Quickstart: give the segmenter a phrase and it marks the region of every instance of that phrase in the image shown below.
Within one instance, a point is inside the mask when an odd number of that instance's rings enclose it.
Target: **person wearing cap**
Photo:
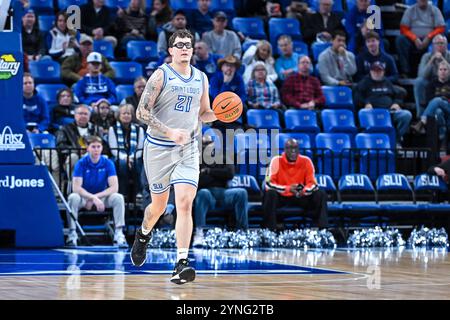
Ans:
[[[212,19],[213,21],[213,13],[210,9],[211,4],[211,0],[197,0],[197,10],[193,10],[187,17],[189,26],[192,30],[196,32],[202,37],[203,33],[213,29]]]
[[[61,66],[61,76],[63,80],[66,84],[70,86],[76,82],[80,80],[88,73],[88,65],[87,58],[90,53],[93,52],[93,38],[84,34],[81,34],[79,42],[79,52],[72,55],[65,59]],[[102,65],[102,69],[103,75],[109,78],[115,78],[115,72],[105,57],[101,56]]]
[[[210,95],[213,99],[219,94],[226,91],[231,91],[238,95],[241,99],[243,103],[246,103],[247,99],[246,91],[244,82],[242,77],[236,72],[239,68],[241,64],[239,60],[234,55],[230,55],[218,60],[218,67],[221,72],[217,72],[211,79],[210,88]]]
[[[371,66],[369,75],[365,76],[357,85],[355,91],[355,105],[359,108],[371,109],[376,108],[382,108],[390,110],[397,133],[397,147],[401,147],[402,138],[409,128],[412,117],[411,112],[401,108],[402,101],[399,96],[399,94],[395,89],[391,81],[385,77],[385,65],[379,61],[375,61]]]
[[[207,75],[209,80],[216,73],[218,69],[217,64],[218,60],[223,57],[216,54],[211,53],[207,44],[203,41],[199,41],[195,43],[193,61],[195,62],[192,64]]]
[[[225,29],[227,25],[227,15],[223,11],[219,11],[215,13],[213,21],[213,30],[203,33],[202,40],[206,42],[210,49],[212,53],[224,56],[232,55],[239,59],[241,58],[242,50],[241,43],[237,34],[233,31]]]
[[[76,83],[74,91],[75,95],[80,103],[81,103],[93,106],[99,100],[103,98],[107,99],[111,104],[116,104],[116,96],[115,85],[113,81],[105,76],[101,73],[102,63],[102,55],[97,52],[91,52],[87,58],[89,73]]]
[[[162,28],[162,32],[159,33],[158,37],[157,46],[157,50],[160,57],[168,55],[168,42],[171,36],[174,32],[178,30],[182,30],[186,29],[187,23],[186,13],[182,10],[177,10],[174,14],[170,23],[165,24]],[[195,41],[198,41],[200,38],[198,34],[194,32],[190,32],[194,35]]]
[[[333,35],[332,45],[325,50],[319,55],[317,67],[322,81],[324,85],[335,86],[352,86],[352,76],[357,72],[354,54],[346,49],[346,36],[345,32],[338,30]]]
[[[111,33],[114,20],[113,20],[110,9],[105,4],[105,0],[93,0],[81,6],[80,5],[81,27],[81,33],[91,36],[96,40],[105,40],[111,43],[115,49],[117,44],[117,40]]]
[[[28,61],[40,60],[46,53],[45,43],[43,33],[39,29],[36,19],[36,15],[33,9],[26,9],[22,18],[22,41],[23,51],[28,57]]]

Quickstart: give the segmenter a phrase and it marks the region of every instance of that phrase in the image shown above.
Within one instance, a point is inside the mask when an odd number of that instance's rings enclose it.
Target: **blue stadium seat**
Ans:
[[[157,44],[153,41],[138,41],[132,40],[127,43],[127,56],[130,60],[142,62],[157,61],[159,58],[157,51]]]
[[[124,99],[134,94],[134,86],[130,84],[122,84],[116,86],[116,92],[117,100],[119,103]]]
[[[310,110],[295,110],[291,109],[285,111],[285,124],[287,130],[291,130],[297,132],[302,132],[319,133],[320,129],[317,122],[317,117],[315,112]]]
[[[373,180],[377,179],[380,175],[387,173],[395,173],[395,155],[391,147],[388,135],[381,133],[360,133],[355,136],[356,147],[363,150],[360,150],[360,172],[368,175]]]
[[[443,2],[443,9],[442,11],[445,19],[450,18],[450,2],[446,0],[444,1]],[[436,1],[438,0],[433,0]]]
[[[382,203],[380,205],[380,209],[390,212],[397,212],[401,211],[412,212],[419,210],[420,207],[416,205],[416,201],[415,194],[405,175],[396,173],[384,174],[377,178],[376,185],[378,197],[378,201],[383,200],[388,200],[388,202]],[[403,200],[400,202],[392,202],[395,200]],[[405,202],[405,200],[411,201],[414,203]]]
[[[386,109],[376,108],[371,110],[365,109],[361,109],[358,113],[358,115],[360,126],[365,132],[370,133],[385,133],[389,135],[390,142],[391,146],[396,146],[396,131],[392,124],[391,116],[389,111]]]
[[[109,60],[114,60],[115,58],[114,53],[114,49],[112,43],[108,41],[104,40],[94,40],[93,48],[95,52],[99,52]]]
[[[116,12],[118,7],[123,8],[123,9],[127,8],[130,2],[130,0],[105,0],[105,5],[115,12]]]
[[[55,17],[54,15],[40,15],[39,17],[38,15],[39,30],[43,32],[47,32],[54,27]]]
[[[280,122],[278,112],[274,110],[267,110],[251,109],[247,111],[247,121],[249,125],[257,129],[281,129]]]
[[[270,156],[267,154],[270,153],[270,140],[268,135],[257,133],[239,133],[235,135],[234,143],[236,158],[236,166],[239,174],[249,174],[255,177],[260,181],[264,179],[266,167],[270,162]]]
[[[316,137],[316,145],[318,157],[318,172],[332,176],[332,178],[337,180],[340,176],[354,172],[354,167],[353,158],[350,150],[351,146],[350,136],[348,134],[340,133],[319,133]]]
[[[300,40],[301,38],[300,28],[300,24],[297,19],[287,18],[271,18],[269,21],[269,37],[272,47],[274,54],[278,53],[277,41],[280,35],[290,35],[293,40]]]
[[[136,78],[143,75],[142,71],[142,67],[139,63],[135,62],[118,62],[114,61],[110,63],[111,67],[115,70],[115,76],[114,81],[119,84],[132,84]]]
[[[315,176],[317,183],[320,187],[322,189],[328,194],[330,194],[333,196],[333,200],[335,199],[339,201],[340,203],[340,196],[335,184],[331,176],[323,174],[315,174]]]
[[[57,62],[49,60],[45,60],[41,61],[29,61],[29,69],[34,79],[36,84],[43,83],[57,83],[61,82],[60,73],[60,64]]]
[[[408,181],[407,177],[405,175],[398,173],[391,173],[385,174],[379,176],[376,181],[376,187],[378,193],[386,192],[391,193],[394,191],[405,191],[413,194],[412,188]]]
[[[30,0],[29,3],[29,7],[35,11],[38,16],[42,14],[54,14],[53,4],[53,0]]]
[[[345,109],[354,110],[354,108],[351,88],[344,86],[322,86],[322,90],[325,97],[326,103],[325,101],[325,106],[332,109]]]
[[[312,155],[311,147],[311,143],[310,138],[308,134],[300,133],[279,133],[277,136],[278,146],[280,153],[284,151],[284,145],[287,140],[293,138],[294,140],[295,138],[298,143],[300,151],[301,154],[306,156],[312,159],[313,153]]]
[[[170,3],[171,7],[174,12],[180,9],[188,11],[191,10],[196,10],[197,8],[197,0],[171,0]]]
[[[321,113],[322,124],[325,132],[336,133],[346,133],[351,136],[352,146],[353,146],[354,137],[357,133],[357,129],[355,123],[353,114],[350,110],[342,109],[324,109]]]
[[[235,31],[241,31],[244,35],[249,37],[253,39],[267,39],[266,34],[264,30],[264,26],[263,22],[261,18],[253,17],[235,17],[232,21],[232,25]]]
[[[436,175],[422,174],[419,175],[414,178],[414,189],[416,192],[427,191],[437,192],[441,192],[445,193],[449,191],[447,185],[442,178]]]
[[[32,148],[55,148],[56,146],[56,139],[54,135],[47,133],[28,133],[28,135],[30,142]]]
[[[329,47],[331,46],[331,43],[319,43],[315,42],[311,45],[311,49],[313,54],[313,61],[316,62],[317,62],[320,54],[321,53]]]
[[[309,56],[309,54],[308,45],[302,41],[294,40],[293,43],[293,48],[294,52],[298,53],[300,55],[305,55]]]
[[[58,6],[59,10],[64,10],[70,6],[73,5],[81,6],[87,3],[89,1],[87,0],[58,0]]]
[[[374,211],[378,210],[379,206],[374,203],[377,201],[377,194],[375,189],[371,181],[367,175],[363,174],[348,174],[340,177],[338,184],[339,191],[343,200],[361,200],[361,195],[369,195],[370,200],[376,201],[375,202],[367,203],[361,202],[354,204],[349,205],[343,207],[351,210],[353,209],[357,210]]]
[[[244,188],[249,192],[247,193],[260,194],[261,190],[259,185],[257,181],[254,177],[250,175],[240,174],[236,174],[232,179],[228,181],[227,186],[229,188]]]
[[[39,84],[36,86],[36,90],[47,103],[48,103],[50,107],[51,105],[56,103],[57,101],[57,95],[58,91],[62,89],[67,88],[67,86],[63,84]]]

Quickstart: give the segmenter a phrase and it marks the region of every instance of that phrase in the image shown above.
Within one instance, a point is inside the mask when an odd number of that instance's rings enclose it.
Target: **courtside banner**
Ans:
[[[26,132],[25,123],[23,117],[23,55],[21,52],[20,34],[16,32],[0,32],[0,164],[33,164],[34,160],[32,152]]]
[[[63,225],[55,198],[53,194],[52,185],[46,166],[4,165],[0,167],[0,230],[10,230],[15,231],[15,247],[58,247],[64,245],[63,238]]]

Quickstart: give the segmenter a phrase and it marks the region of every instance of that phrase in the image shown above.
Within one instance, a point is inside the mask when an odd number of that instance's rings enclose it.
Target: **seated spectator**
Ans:
[[[75,220],[79,217],[78,209],[85,208],[90,211],[94,206],[97,212],[104,212],[106,208],[112,208],[114,218],[115,230],[113,244],[124,248],[128,247],[122,228],[125,226],[125,205],[123,196],[118,193],[119,186],[115,168],[113,162],[102,155],[102,141],[100,137],[94,136],[89,138],[87,145],[87,150],[88,154],[81,159],[76,163],[73,175],[72,187],[73,193],[69,194],[68,202]],[[67,246],[77,246],[78,238],[75,222],[69,213],[67,217],[69,228],[69,234],[67,240]]]
[[[75,108],[75,122],[64,125],[56,134],[57,148],[61,149],[63,157],[62,161],[65,162],[66,171],[68,177],[71,177],[75,163],[79,160],[80,156],[85,154],[86,144],[85,139],[89,136],[98,134],[97,133],[94,126],[90,121],[89,123],[91,113],[89,107],[81,104]]]
[[[278,228],[276,214],[277,208],[286,205],[298,206],[306,210],[312,210],[315,222],[319,228],[326,228],[328,225],[328,217],[327,196],[326,192],[319,188],[314,175],[314,166],[311,160],[307,157],[300,155],[298,142],[294,139],[289,139],[285,142],[284,151],[281,155],[272,158],[266,175],[265,191],[263,203],[264,221],[265,227],[274,230]]]
[[[187,21],[186,14],[183,10],[177,10],[174,14],[171,21],[163,26],[161,31],[158,36],[157,45],[157,50],[160,57],[168,55],[168,42],[171,35],[177,30],[186,29],[187,25]],[[201,40],[200,39],[199,35],[196,33],[191,31],[191,32],[194,35],[195,41]]]
[[[301,1],[297,1],[293,0],[295,1],[290,1],[290,4],[286,7],[284,11],[286,12],[286,18],[290,18],[297,19],[302,24],[306,15],[309,13],[308,3]],[[280,11],[282,16],[282,14],[281,10],[280,10],[275,9],[275,13],[278,11]],[[274,11],[273,8],[272,11]]]
[[[317,110],[325,105],[325,98],[322,91],[319,79],[310,75],[311,65],[311,59],[307,56],[301,56],[298,60],[298,72],[291,74],[283,84],[281,90],[282,100],[287,107],[300,109]]]
[[[170,0],[153,0],[153,7],[149,17],[148,25],[149,37],[150,40],[157,41],[158,33],[162,30],[162,26],[167,23],[171,21],[172,17],[172,10],[170,6]]]
[[[271,80],[267,79],[267,70],[265,65],[262,61],[258,61],[254,66],[250,81],[248,82],[247,87],[248,107],[251,109],[273,109],[277,111],[279,115],[280,120],[283,124],[284,117],[284,113],[285,107],[281,104],[278,90],[274,83]]]
[[[303,40],[309,45],[316,41],[327,42],[332,42],[332,35],[338,30],[345,31],[345,29],[341,22],[342,20],[342,15],[338,13],[332,11],[332,7],[334,2],[333,0],[319,0],[319,11],[315,13],[304,16],[301,23]]]
[[[237,229],[245,230],[248,229],[248,195],[246,190],[242,188],[235,188],[227,189],[227,182],[233,178],[235,173],[235,169],[233,164],[224,164],[223,161],[210,163],[212,161],[203,161],[200,165],[200,170],[198,190],[194,203],[194,216],[196,229],[193,242],[193,246],[203,246],[203,230],[206,225],[206,216],[209,211],[217,207],[223,207],[227,210],[232,210],[235,216]],[[214,149],[212,138],[209,136],[203,136],[202,141],[203,157],[212,157],[212,153]]]
[[[144,146],[144,141],[145,137],[144,130],[139,126],[133,122],[135,115],[135,108],[130,104],[124,104],[119,106],[117,114],[117,122],[109,128],[108,142],[113,158],[118,170],[119,184],[119,192],[126,197],[129,201],[134,200],[137,193],[141,193],[142,187],[140,183],[140,175],[143,167],[142,160],[142,150]],[[134,182],[130,187],[130,180]]]
[[[50,122],[49,108],[46,101],[42,98],[40,94],[35,91],[34,79],[30,73],[24,73],[23,78],[23,114],[26,125],[29,132],[36,133],[47,132]]]
[[[429,168],[427,173],[431,175],[436,175],[442,178],[446,184],[450,186],[450,159],[449,159],[445,161],[444,161],[439,164],[435,166],[432,166]]]
[[[95,128],[96,132],[104,141],[108,141],[108,133],[110,128],[115,124],[116,120],[114,115],[114,111],[112,110],[110,102],[106,99],[102,98],[103,99],[98,100],[96,104],[93,107],[93,112],[91,117],[91,121]]]
[[[317,65],[322,82],[326,85],[335,86],[352,86],[352,77],[357,71],[354,54],[351,52],[346,50],[346,45],[345,43],[346,37],[345,33],[341,31],[337,31],[333,36],[332,45],[320,54],[318,60],[318,65]]]
[[[87,58],[89,54],[93,52],[93,41],[91,37],[82,34],[80,37],[80,53],[77,53],[65,59],[61,66],[61,77],[65,83],[70,86],[76,82],[80,80],[89,72]],[[115,78],[115,72],[110,65],[106,58],[103,56],[101,57],[102,65],[102,69],[103,75],[109,78]]]
[[[450,102],[449,104],[450,96],[450,64],[443,59],[439,65],[438,73],[438,77],[432,80],[430,84],[430,90],[434,91],[433,98],[429,103],[416,124],[411,127],[415,132],[421,133],[425,133],[425,126],[427,122],[427,117],[436,117],[439,130],[439,140],[443,143],[442,147],[445,147],[445,140],[448,136],[448,132],[450,132]]]
[[[97,101],[103,98],[107,99],[112,104],[116,104],[116,91],[114,82],[102,74],[102,55],[97,52],[91,52],[87,58],[88,67],[89,73],[76,83],[74,90],[75,95],[80,103],[92,106],[97,103]]]
[[[45,56],[46,52],[45,43],[43,34],[40,30],[37,22],[35,13],[33,9],[26,9],[22,18],[22,44],[24,53],[27,57],[29,61],[35,61],[39,60]]]
[[[360,51],[364,46],[364,40],[367,32],[371,30],[378,33],[381,39],[383,35],[383,30],[382,21],[379,21],[381,29],[380,27],[369,25],[373,21],[368,19],[373,13],[367,10],[370,5],[371,0],[356,0],[356,6],[349,10],[345,17],[345,28],[349,38],[348,50],[355,54]],[[383,41],[381,45],[382,50],[384,48]]]
[[[64,59],[76,53],[77,50],[79,50],[79,45],[77,39],[77,32],[68,28],[67,23],[68,16],[66,12],[62,11],[56,15],[56,25],[48,33],[46,39],[49,54],[52,58],[60,63],[64,62]]]
[[[385,67],[385,76],[393,83],[397,82],[398,78],[398,71],[393,57],[385,52],[380,48],[380,37],[378,33],[371,31],[367,33],[365,40],[366,48],[367,49],[362,52],[356,57],[357,72],[355,76],[355,81],[360,81],[364,77],[370,73],[370,68],[373,63],[377,61],[381,62]]]
[[[231,55],[224,58],[218,60],[218,66],[221,71],[216,73],[211,79],[210,86],[210,95],[213,99],[219,94],[226,91],[231,91],[237,94],[245,104],[246,100],[247,101],[245,85],[243,80],[241,76],[236,72],[240,66],[240,60]]]
[[[426,51],[433,37],[441,33],[445,33],[445,22],[442,14],[438,8],[426,0],[417,0],[416,4],[408,8],[404,13],[400,23],[400,29],[401,35],[398,36],[396,40],[396,49],[397,49],[400,71],[404,77],[413,76],[416,70],[411,59],[412,54],[418,55],[422,56]]]
[[[142,94],[145,88],[147,80],[143,77],[139,77],[135,79],[134,84],[134,91],[133,95],[124,98],[120,104],[131,104],[135,109],[136,110],[140,100]]]
[[[73,101],[74,99],[72,89],[67,88],[60,90],[57,94],[57,104],[52,108],[53,112],[52,117],[52,122],[58,126],[62,126],[66,124],[74,122],[74,118],[75,110],[76,106]]]
[[[213,14],[210,8],[211,4],[211,0],[197,0],[197,10],[192,11],[190,15],[188,15],[188,22],[190,29],[199,34],[201,38],[204,33],[213,29],[213,24],[212,22],[213,18]]]
[[[117,39],[111,34],[113,21],[109,8],[105,4],[105,0],[92,0],[81,6],[80,5],[81,27],[81,33],[91,36],[96,40],[105,40],[111,43],[115,49],[117,43]]]
[[[427,96],[427,88],[432,80],[438,77],[438,69],[441,62],[445,61],[450,64],[450,52],[447,46],[447,38],[444,36],[439,34],[434,37],[432,41],[433,50],[424,54],[421,59],[418,71],[418,77],[414,83],[414,95],[416,106],[417,117],[421,116],[426,105],[430,99],[434,97],[434,91],[431,97]]]
[[[385,77],[385,68],[383,63],[377,61],[372,64],[370,74],[363,78],[357,85],[355,91],[355,104],[359,109],[359,107],[367,109],[380,108],[389,109],[393,118],[393,122],[397,132],[397,148],[401,148],[401,142],[405,133],[408,131],[412,117],[412,115],[410,111],[402,109],[400,105],[402,101],[399,97],[398,93],[393,86],[392,82]]]
[[[194,57],[193,55],[194,62],[194,66],[206,74],[209,80],[217,71],[217,63],[219,58],[222,58],[222,56],[215,54],[211,53],[209,48],[205,41],[199,41],[195,43],[194,50]]]
[[[119,7],[116,20],[114,24],[114,33],[117,37],[120,44],[120,52],[122,56],[126,56],[127,43],[132,40],[145,40],[148,32],[147,28],[148,26],[148,19],[145,13],[145,5],[144,0],[131,0],[127,9],[125,11]]]
[[[235,32],[230,30],[226,30],[228,20],[227,19],[227,15],[223,11],[219,11],[215,13],[213,21],[213,30],[203,33],[202,40],[207,44],[210,49],[212,53],[220,55],[224,57],[231,55],[235,56],[235,57],[240,60],[242,52],[241,43],[238,36]]]
[[[298,71],[297,67],[298,63],[299,54],[293,51],[293,45],[291,37],[287,35],[283,35],[278,38],[278,47],[280,52],[280,56],[276,60],[275,65],[275,69],[277,74],[280,81],[284,81],[288,76]]]
[[[264,40],[260,40],[257,45],[253,45],[249,47],[243,55],[242,62],[245,66],[245,71],[243,75],[244,82],[247,83],[250,79],[253,68],[256,62],[261,61],[265,63],[268,73],[267,78],[273,82],[277,80],[278,76],[274,68],[275,61],[272,54],[272,46],[268,41]]]

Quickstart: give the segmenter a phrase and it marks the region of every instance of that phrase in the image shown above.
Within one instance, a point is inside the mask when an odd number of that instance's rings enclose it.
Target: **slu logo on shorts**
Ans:
[[[14,151],[18,149],[25,149],[25,145],[22,141],[23,137],[23,134],[14,134],[9,126],[6,126],[0,134],[0,150],[7,150]]]
[[[0,80],[7,80],[11,78],[17,74],[19,70],[20,64],[20,62],[17,62],[12,54],[5,54],[1,56],[0,57]]]
[[[152,189],[155,191],[161,190],[163,189],[163,185],[160,183],[156,183],[158,184],[152,184]]]

